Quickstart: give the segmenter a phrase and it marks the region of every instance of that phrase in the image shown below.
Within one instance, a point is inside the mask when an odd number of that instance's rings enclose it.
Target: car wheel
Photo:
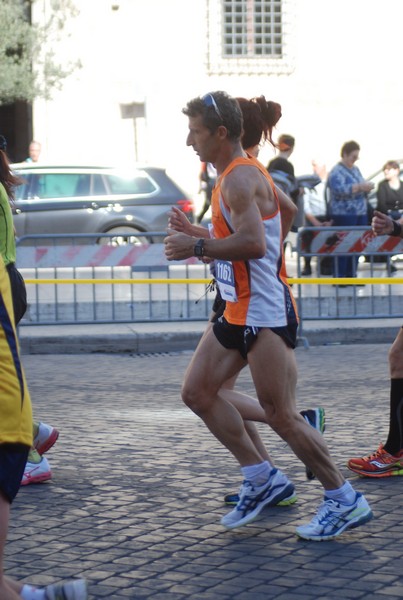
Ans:
[[[131,245],[141,245],[150,242],[146,236],[138,235],[141,233],[138,229],[128,226],[120,226],[112,228],[104,233],[113,234],[107,237],[103,237],[99,238],[98,243],[105,245],[111,245],[118,246],[130,244]]]

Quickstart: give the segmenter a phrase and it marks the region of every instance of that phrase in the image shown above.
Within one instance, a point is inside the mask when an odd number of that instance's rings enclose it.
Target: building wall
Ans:
[[[349,139],[355,139],[361,146],[360,168],[366,176],[381,167],[386,160],[403,157],[403,81],[400,75],[398,44],[403,24],[403,1],[390,0],[386,5],[365,0],[287,0],[293,7],[292,23],[295,68],[290,75],[230,76],[208,76],[206,66],[208,32],[206,18],[208,0],[74,0],[81,13],[68,26],[72,36],[55,50],[66,58],[80,58],[83,67],[67,79],[51,101],[37,101],[34,106],[34,137],[43,143],[42,161],[70,163],[132,164],[136,159],[133,120],[121,118],[120,103],[145,102],[146,118],[137,122],[138,160],[161,165],[194,197],[198,191],[198,159],[186,145],[187,121],[180,111],[188,99],[215,89],[223,89],[234,95],[250,97],[261,94],[282,104],[283,114],[274,135],[289,132],[296,137],[296,148],[292,158],[297,174],[310,172],[312,157],[324,159],[329,167],[338,161],[341,145]],[[36,0],[36,18],[49,8],[49,0]],[[275,153],[267,146],[260,154],[264,163]]]

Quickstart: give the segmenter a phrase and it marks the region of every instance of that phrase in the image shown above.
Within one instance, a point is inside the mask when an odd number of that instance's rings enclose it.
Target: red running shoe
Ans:
[[[358,458],[353,458],[348,461],[347,465],[350,470],[364,477],[372,477],[377,478],[403,475],[403,450],[394,456],[385,451],[383,445],[381,444],[376,452],[366,457]]]

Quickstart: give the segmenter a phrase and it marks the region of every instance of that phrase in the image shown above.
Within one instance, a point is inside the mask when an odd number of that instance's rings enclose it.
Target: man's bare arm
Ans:
[[[247,260],[264,256],[266,249],[263,225],[259,209],[254,199],[256,192],[256,176],[253,170],[248,173],[246,169],[236,170],[225,178],[221,190],[224,198],[227,203],[231,213],[231,219],[235,232],[226,238],[216,239],[205,239],[204,255],[212,259],[237,260]],[[168,235],[164,240],[166,247],[165,252],[168,260],[181,260],[193,256],[196,237],[168,230]]]

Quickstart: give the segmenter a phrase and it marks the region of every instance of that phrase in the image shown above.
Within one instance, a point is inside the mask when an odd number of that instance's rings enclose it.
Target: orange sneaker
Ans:
[[[350,470],[364,477],[372,477],[377,478],[401,475],[403,475],[403,450],[394,456],[385,451],[382,443],[377,450],[372,454],[368,456],[360,458],[353,458],[348,461],[347,465]]]

